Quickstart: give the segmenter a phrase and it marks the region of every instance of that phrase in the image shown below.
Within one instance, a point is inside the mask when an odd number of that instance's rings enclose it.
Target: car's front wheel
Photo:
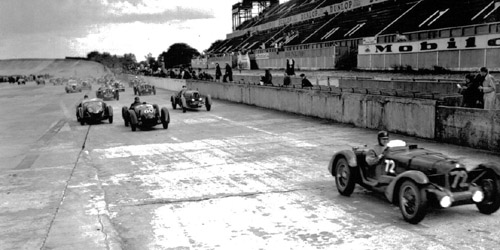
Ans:
[[[419,187],[415,182],[410,180],[406,180],[401,184],[399,191],[399,206],[404,220],[412,224],[417,224],[424,219],[425,215],[426,216],[428,204],[427,198],[425,190]]]
[[[125,106],[123,106],[122,109],[122,117],[124,121],[124,124],[127,128],[129,124],[128,117],[128,108]]]
[[[177,105],[176,104],[175,99],[172,95],[171,97],[171,101],[172,107],[175,111]]]
[[[161,121],[164,129],[167,129],[170,121],[169,113],[166,107],[163,107],[161,110]]]
[[[113,123],[113,110],[112,106],[107,105],[109,106],[105,107],[107,108],[108,114],[108,120],[110,124]]]
[[[130,122],[131,129],[132,131],[136,131],[136,130],[138,123],[137,117],[135,112],[136,111],[132,110],[127,111],[129,112]]]
[[[348,164],[346,159],[342,157],[342,158],[338,159],[335,165],[335,178],[337,189],[340,194],[345,196],[349,196],[353,193],[355,186],[356,179],[355,178],[355,169],[351,168]]]
[[[479,181],[478,185],[480,185],[484,193],[484,197],[482,202],[476,204],[479,211],[484,214],[491,214],[497,211],[500,207],[500,178],[494,173],[491,170],[486,176],[486,177]]]

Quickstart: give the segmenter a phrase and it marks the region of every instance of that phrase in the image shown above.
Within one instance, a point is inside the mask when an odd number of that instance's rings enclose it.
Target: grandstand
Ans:
[[[437,67],[458,71],[467,71],[485,66],[495,71],[500,71],[500,0],[293,0],[280,4],[276,1],[245,1],[233,5],[233,32],[227,35],[226,39],[213,44],[207,51],[204,68],[213,68],[216,63],[223,64],[228,63],[234,67],[245,69],[261,68],[280,69],[284,68],[286,59],[294,59],[297,68],[302,70],[333,69],[344,67],[352,67],[369,70],[390,69],[401,67],[416,69],[432,69]],[[259,4],[259,13],[253,16],[249,15],[248,8],[255,2]]]

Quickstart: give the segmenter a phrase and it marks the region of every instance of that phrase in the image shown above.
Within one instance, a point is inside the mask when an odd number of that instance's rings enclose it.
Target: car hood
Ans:
[[[429,175],[434,174],[444,174],[449,172],[450,170],[458,168],[464,168],[466,167],[457,160],[458,159],[451,158],[443,154],[439,153],[429,150],[420,148],[404,147],[400,147],[398,148],[391,148],[385,153],[386,157],[395,161],[399,163],[398,165],[406,168],[406,170],[417,170],[425,173]]]

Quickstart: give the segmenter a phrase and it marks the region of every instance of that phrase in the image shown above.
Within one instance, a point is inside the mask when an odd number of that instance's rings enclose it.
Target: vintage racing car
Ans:
[[[388,200],[399,207],[403,217],[409,223],[416,224],[423,220],[427,212],[428,206],[435,206],[441,208],[467,204],[475,204],[480,212],[484,214],[492,214],[500,208],[500,165],[493,163],[481,164],[469,170],[457,160],[448,157],[443,154],[420,148],[416,145],[406,145],[405,141],[396,140],[390,142],[379,165],[370,166],[366,163],[365,156],[370,149],[366,147],[354,147],[350,150],[345,150],[335,153],[331,159],[328,168],[329,172],[334,176],[338,191],[341,195],[350,196],[353,192],[356,183],[370,190],[384,193]]]
[[[145,95],[149,95],[151,94],[156,95],[156,91],[155,86],[144,82],[141,83],[134,86],[134,95],[140,95],[138,96]]]
[[[94,98],[92,99],[84,99],[77,107],[76,112],[77,120],[82,126],[86,123],[92,123],[99,122],[103,120],[108,120],[111,124],[113,121],[113,111],[112,106],[108,105],[101,99]]]
[[[119,81],[114,81],[112,85],[112,86],[120,92],[124,92],[125,91],[125,87],[124,84]]]
[[[66,93],[71,93],[82,92],[82,90],[81,86],[77,81],[72,79],[73,80],[69,80],[66,85],[65,88]]]
[[[90,81],[86,80],[85,80],[81,82],[81,86],[82,86],[81,88],[85,90],[90,90],[92,89],[92,85]]]
[[[187,90],[178,92],[175,96],[171,96],[171,100],[172,108],[175,110],[178,104],[185,114],[187,109],[201,108],[201,107],[205,106],[206,110],[209,111],[211,110],[212,102],[210,95],[204,97],[200,94],[198,90]]]
[[[155,126],[162,123],[164,129],[167,129],[170,121],[169,113],[166,107],[159,108],[158,104],[151,104],[144,102],[143,103],[136,105],[129,109],[126,105],[122,107],[122,115],[124,122],[125,126],[130,125],[132,131],[136,131],[136,127],[149,128]]]
[[[100,88],[96,91],[96,97],[99,98],[100,98],[106,101],[111,100],[115,100],[113,99],[119,100],[119,92],[113,87],[109,85],[105,85],[105,86],[98,87]]]

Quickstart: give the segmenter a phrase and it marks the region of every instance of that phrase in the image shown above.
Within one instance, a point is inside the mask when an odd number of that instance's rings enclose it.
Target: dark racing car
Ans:
[[[138,96],[145,95],[152,95],[150,94],[156,95],[156,91],[155,86],[144,82],[142,82],[134,86],[134,95],[140,95]]]
[[[82,126],[86,123],[94,123],[99,122],[103,120],[108,120],[111,124],[113,121],[113,111],[112,106],[106,104],[102,99],[95,98],[93,99],[84,99],[77,107],[76,112],[77,120]]]
[[[104,85],[106,86],[99,87],[99,88],[96,92],[96,97],[105,100],[105,101],[114,100],[114,99],[119,100],[119,91],[118,91],[113,87],[109,85]]]
[[[210,95],[204,96],[201,95],[198,90],[185,90],[178,92],[175,96],[171,96],[171,100],[172,108],[176,110],[177,104],[185,113],[187,109],[193,109],[200,108],[204,106],[208,112],[211,110],[212,102]]]
[[[66,93],[71,93],[82,92],[82,89],[80,84],[75,80],[69,80],[66,85],[65,88]]]
[[[341,195],[350,196],[353,192],[356,183],[370,190],[384,193],[386,198],[395,205],[399,205],[403,217],[408,223],[416,224],[423,220],[427,212],[428,205],[443,208],[467,204],[475,204],[480,212],[484,214],[492,214],[500,208],[500,165],[493,163],[481,164],[469,170],[457,160],[448,157],[443,154],[420,148],[416,145],[408,145],[404,142],[396,140],[389,143],[388,148],[384,151],[381,163],[375,166],[370,166],[366,163],[365,156],[369,150],[367,147],[358,148],[354,147],[350,150],[344,150],[334,154],[327,169],[335,178],[337,189]]]
[[[158,104],[151,104],[144,102],[129,108],[123,105],[122,110],[122,118],[123,116],[125,126],[130,126],[132,131],[136,131],[137,127],[145,128],[149,128],[157,125],[162,124],[164,129],[167,129],[170,121],[169,113],[166,107],[159,108]]]

